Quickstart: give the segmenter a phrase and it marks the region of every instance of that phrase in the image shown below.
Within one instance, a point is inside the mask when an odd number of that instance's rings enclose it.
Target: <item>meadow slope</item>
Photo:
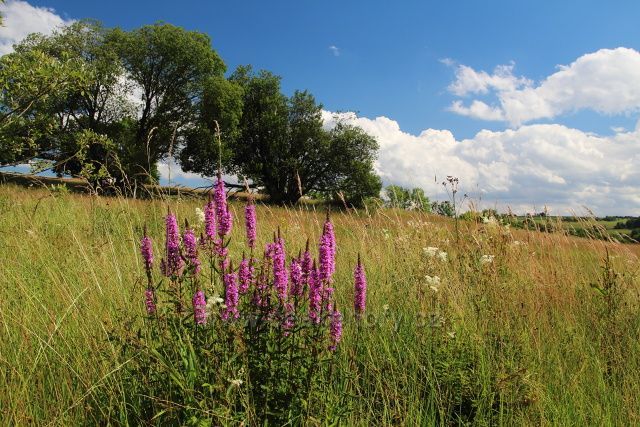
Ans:
[[[348,310],[353,305],[352,273],[358,252],[362,255],[369,282],[366,321],[357,329],[351,315],[345,317],[343,342],[336,354],[332,373],[323,381],[322,392],[312,403],[309,425],[335,421],[351,425],[429,425],[433,424],[640,425],[640,245],[627,245],[464,222],[457,235],[452,220],[426,214],[383,209],[374,213],[333,213],[338,247],[336,281],[337,302]],[[4,185],[0,189],[0,357],[0,418],[5,425],[81,425],[102,416],[93,401],[96,394],[107,392],[117,401],[119,365],[108,335],[120,328],[127,313],[143,314],[144,272],[138,249],[144,223],[148,225],[157,253],[161,253],[166,207],[197,224],[195,207],[202,207],[203,199],[138,200],[94,197]],[[289,250],[296,254],[308,238],[317,243],[325,214],[312,208],[288,209],[259,205],[258,210],[259,246],[268,241],[279,224]],[[230,250],[235,259],[243,252],[242,203],[231,202],[235,222]]]

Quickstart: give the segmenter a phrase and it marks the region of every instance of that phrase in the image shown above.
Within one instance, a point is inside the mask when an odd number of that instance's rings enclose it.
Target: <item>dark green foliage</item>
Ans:
[[[205,82],[217,77],[221,78],[225,70],[224,63],[211,48],[208,36],[166,24],[149,25],[130,31],[105,28],[97,21],[80,21],[56,31],[50,36],[32,34],[15,47],[15,53],[3,57],[0,66],[0,77],[4,90],[0,106],[4,111],[6,120],[0,127],[0,139],[3,145],[3,164],[35,158],[50,160],[52,169],[60,175],[82,176],[93,182],[107,175],[122,183],[157,178],[156,163],[171,154],[185,139],[201,137],[191,125],[199,116],[198,102],[202,97]],[[94,170],[103,170],[101,174],[87,173],[87,164]],[[86,147],[87,135],[93,135],[91,143]]]
[[[263,188],[273,201],[279,203],[294,203],[303,195],[314,194],[336,200],[343,200],[361,206],[365,198],[378,195],[381,187],[380,179],[372,171],[379,144],[359,128],[345,123],[338,123],[331,131],[323,128],[322,107],[308,91],[296,91],[290,98],[281,93],[280,77],[266,71],[253,72],[250,67],[239,67],[227,81],[214,80],[209,83],[201,104],[203,122],[198,130],[200,137],[191,139],[182,151],[181,162],[186,170],[212,175],[217,171],[220,156],[229,163],[226,171],[250,178],[256,186]],[[213,143],[213,119],[220,123],[222,152]]]
[[[431,208],[434,213],[445,216],[450,217],[455,217],[455,211],[453,206],[451,202],[448,201],[438,202],[437,201],[432,204]]]

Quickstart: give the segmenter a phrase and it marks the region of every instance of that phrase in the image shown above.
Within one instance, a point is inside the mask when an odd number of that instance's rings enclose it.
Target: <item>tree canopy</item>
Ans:
[[[212,48],[208,36],[163,23],[145,26],[128,32],[120,29],[107,29],[95,21],[80,21],[56,31],[50,37],[34,33],[15,46],[15,52],[0,59],[0,73],[11,74],[11,78],[0,77],[4,83],[2,108],[6,117],[21,115],[20,119],[0,128],[3,144],[11,144],[11,150],[3,149],[4,163],[35,157],[52,161],[54,170],[60,174],[80,175],[87,172],[87,163],[92,164],[91,170],[122,179],[145,181],[156,174],[155,163],[169,154],[170,147],[174,142],[177,151],[180,141],[190,136],[189,130],[198,113],[198,105],[206,79],[223,76],[225,65]]]
[[[380,179],[373,172],[373,163],[377,153],[378,145],[375,139],[357,127],[344,123],[338,123],[333,129],[324,129],[322,117],[322,107],[308,91],[296,91],[289,98],[281,92],[280,77],[267,71],[253,72],[251,68],[245,66],[237,69],[226,82],[216,81],[205,92],[203,99],[203,117],[208,124],[216,120],[225,124],[222,128],[222,152],[218,152],[218,146],[202,144],[195,138],[186,144],[181,161],[184,169],[206,174],[213,175],[218,166],[218,157],[224,158],[225,171],[249,178],[256,185],[265,189],[274,202],[295,203],[302,195],[317,194],[331,198],[340,196],[358,205],[367,197],[379,195],[381,187]]]
[[[97,21],[83,20],[57,30],[50,35],[32,34],[14,47],[15,52],[0,58],[0,164],[18,163],[36,159],[60,175],[82,176],[94,184],[109,176],[122,185],[132,182],[145,182],[158,177],[156,164],[170,157],[177,158],[183,169],[213,177],[222,165],[224,172],[246,177],[278,203],[294,203],[301,197],[310,195],[343,200],[358,204],[368,197],[380,195],[381,183],[373,168],[378,148],[376,140],[359,128],[342,121],[331,128],[324,128],[321,105],[309,91],[295,91],[290,97],[282,93],[280,77],[268,71],[254,72],[250,66],[240,66],[227,78],[225,64],[212,47],[208,35],[163,23],[148,25],[128,31],[118,28],[106,28]]]

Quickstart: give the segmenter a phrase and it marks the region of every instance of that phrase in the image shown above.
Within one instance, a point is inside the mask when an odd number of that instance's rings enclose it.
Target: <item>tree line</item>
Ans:
[[[174,157],[183,170],[213,177],[221,166],[223,172],[245,178],[262,190],[275,202],[292,203],[304,196],[343,199],[355,204],[380,193],[382,183],[372,168],[379,148],[377,141],[358,127],[339,121],[330,129],[323,126],[322,105],[307,91],[295,91],[290,97],[282,93],[280,77],[266,70],[254,71],[251,66],[241,66],[229,74],[223,60],[213,48],[209,35],[164,23],[148,25],[128,31],[118,28],[106,28],[99,21],[83,20],[59,29],[50,35],[32,34],[14,46],[14,52],[0,57],[0,165],[30,163],[50,169],[60,176],[79,176],[92,183],[110,182],[122,187],[137,183],[155,182],[159,179],[158,163]]]

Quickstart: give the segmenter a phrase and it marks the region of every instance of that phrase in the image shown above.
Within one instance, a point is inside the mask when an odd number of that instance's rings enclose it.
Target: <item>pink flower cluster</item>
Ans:
[[[244,255],[237,269],[233,268],[228,256],[227,237],[231,231],[233,220],[226,198],[224,183],[219,173],[213,194],[204,207],[204,229],[199,240],[194,231],[187,223],[181,240],[176,216],[169,211],[166,218],[166,232],[165,255],[161,263],[161,272],[171,280],[170,284],[177,293],[190,284],[192,292],[193,319],[196,325],[206,325],[208,316],[206,295],[200,284],[199,274],[202,268],[198,250],[204,250],[209,257],[212,275],[219,273],[224,297],[219,317],[226,322],[238,319],[244,310],[261,313],[265,318],[279,320],[283,335],[288,336],[305,315],[314,326],[324,325],[328,332],[329,350],[335,350],[342,337],[342,315],[334,301],[334,281],[337,248],[334,227],[328,214],[324,223],[318,250],[318,259],[314,260],[307,243],[305,250],[287,261],[285,242],[278,231],[272,242],[266,244],[263,262],[253,257],[257,239],[255,203],[251,199],[244,210],[247,242],[251,254],[248,258]],[[141,243],[141,252],[148,278],[148,285],[145,294],[145,306],[149,315],[156,312],[156,297],[151,278],[153,262],[152,243],[145,230]],[[354,310],[357,318],[361,319],[365,311],[367,284],[363,265],[359,256],[354,272]],[[182,296],[178,295],[178,307],[182,307]],[[246,295],[246,304],[240,300]]]

